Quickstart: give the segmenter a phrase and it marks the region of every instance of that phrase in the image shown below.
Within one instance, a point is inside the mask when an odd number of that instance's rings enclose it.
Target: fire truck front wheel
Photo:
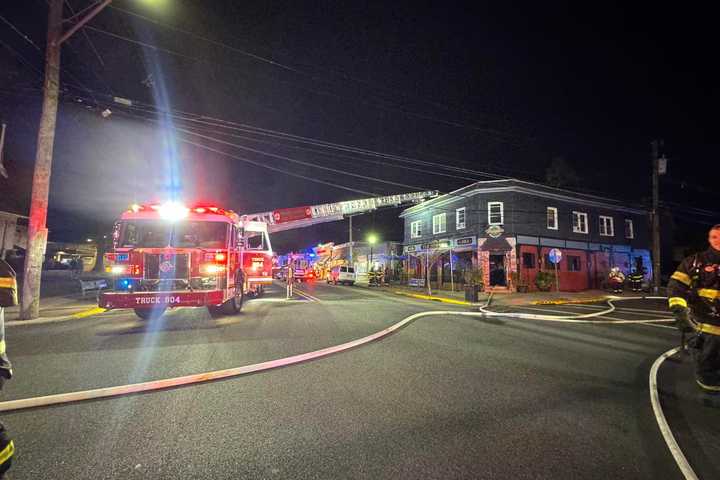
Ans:
[[[166,310],[163,306],[162,308],[135,308],[134,311],[136,315],[140,318],[144,320],[153,320],[161,317]]]
[[[222,306],[224,313],[229,314],[235,314],[240,312],[242,308],[244,298],[244,294],[241,290],[240,293],[234,296],[230,299]]]

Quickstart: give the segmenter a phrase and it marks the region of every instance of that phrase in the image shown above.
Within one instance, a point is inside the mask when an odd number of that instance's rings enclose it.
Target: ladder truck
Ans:
[[[418,203],[438,195],[438,191],[425,191],[269,211],[243,215],[211,205],[186,206],[177,202],[131,206],[116,223],[113,232],[113,249],[104,256],[105,270],[112,275],[111,289],[100,294],[99,306],[107,309],[130,308],[142,319],[158,319],[168,308],[185,307],[207,307],[211,314],[239,312],[246,296],[261,296],[265,286],[272,283],[274,255],[269,238],[272,233],[340,220],[348,216],[371,212],[377,209]]]

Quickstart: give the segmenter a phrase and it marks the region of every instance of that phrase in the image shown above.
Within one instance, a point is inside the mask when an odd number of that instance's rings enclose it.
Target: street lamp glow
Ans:
[[[372,244],[370,245],[377,243],[377,241],[378,239],[376,234],[369,234],[367,238],[368,243]]]

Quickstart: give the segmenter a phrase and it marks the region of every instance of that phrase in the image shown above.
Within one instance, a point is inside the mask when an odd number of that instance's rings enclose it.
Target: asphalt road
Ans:
[[[465,317],[450,314],[421,318],[388,337],[330,357],[237,378],[151,393],[1,414],[15,439],[18,451],[11,479],[196,478],[200,479],[283,478],[683,478],[661,436],[648,397],[648,370],[658,356],[678,343],[675,331],[656,325],[570,324],[513,319]],[[138,382],[251,364],[324,348],[371,334],[416,313],[431,310],[464,311],[468,308],[411,299],[360,287],[328,286],[320,283],[303,285],[298,299],[284,302],[284,292],[275,287],[262,299],[248,301],[239,315],[214,319],[201,309],[182,309],[168,313],[159,322],[143,323],[131,313],[117,312],[63,323],[11,327],[6,334],[17,377],[7,384],[2,400],[15,399]],[[705,436],[714,433],[696,425],[719,411],[705,404],[708,417],[698,412],[690,421],[683,405],[669,404],[671,426],[678,426],[680,446],[693,449],[689,458],[702,478],[717,478],[712,450],[703,450]],[[647,301],[624,305],[611,318],[640,319],[664,317],[661,304]],[[660,384],[673,392],[662,400],[671,404],[687,386],[686,365],[679,359]],[[593,305],[521,308],[525,311],[593,311]]]

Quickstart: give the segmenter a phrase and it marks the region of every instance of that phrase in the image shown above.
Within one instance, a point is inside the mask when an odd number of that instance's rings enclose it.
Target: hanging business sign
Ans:
[[[404,246],[404,253],[414,253],[420,251],[421,251],[422,247],[421,245],[408,245]]]
[[[501,236],[504,232],[504,229],[499,225],[490,225],[485,231],[485,232],[489,237],[493,238],[497,238]]]
[[[470,237],[466,237],[455,239],[454,243],[456,247],[461,247],[475,245],[476,243],[476,239],[475,235]]]

